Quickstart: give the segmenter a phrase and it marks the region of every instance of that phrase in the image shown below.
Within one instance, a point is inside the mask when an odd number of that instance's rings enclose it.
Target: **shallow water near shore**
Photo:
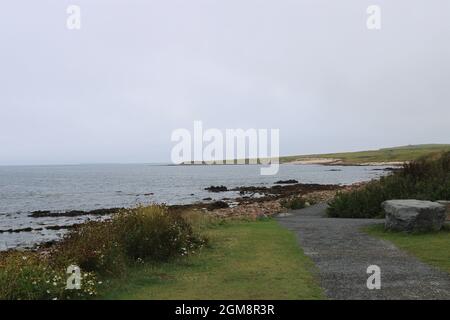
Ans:
[[[55,217],[33,218],[29,216],[32,211],[46,210],[61,212],[72,210],[89,210],[118,207],[131,207],[141,204],[161,203],[174,204],[189,204],[209,197],[216,199],[238,197],[238,192],[225,192],[215,193],[209,192],[203,188],[213,185],[224,185],[228,187],[272,185],[278,180],[296,179],[301,183],[336,184],[347,184],[374,179],[386,173],[383,166],[334,166],[281,164],[279,173],[274,176],[261,176],[259,165],[176,166],[164,165],[136,164],[125,165],[115,164],[100,165],[38,166],[8,166],[0,167],[0,230],[33,228],[33,231],[11,232],[0,233],[0,250],[17,247],[28,247],[39,242],[54,240],[60,238],[67,230],[48,230],[49,226],[68,226],[86,221],[88,219],[99,219],[99,216]]]

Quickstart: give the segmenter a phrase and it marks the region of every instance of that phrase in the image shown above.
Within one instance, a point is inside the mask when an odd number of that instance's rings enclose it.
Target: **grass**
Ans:
[[[370,162],[399,162],[412,161],[431,154],[450,151],[450,144],[425,144],[421,145],[413,145],[388,148],[384,148],[377,150],[372,150],[355,152],[335,153],[323,154],[305,155],[287,156],[279,158],[281,163],[286,163],[298,160],[305,160],[313,158],[335,159],[339,159],[343,161],[343,164],[358,164]]]
[[[434,266],[446,272],[450,273],[450,225],[447,224],[440,232],[434,233],[422,233],[412,234],[397,232],[385,231],[383,225],[376,225],[365,228],[365,231],[371,235],[387,240],[395,244],[399,248],[415,256],[424,262]]]
[[[313,274],[314,267],[312,263],[302,252],[298,245],[294,234],[281,227],[276,221],[270,220],[249,222],[230,222],[207,229],[207,233],[210,240],[210,246],[202,249],[199,253],[181,259],[176,262],[155,265],[145,264],[129,269],[126,277],[110,281],[107,285],[107,289],[99,298],[106,299],[320,299],[324,296]]]
[[[416,160],[423,157],[438,153],[450,151],[450,144],[421,144],[419,145],[411,145],[377,149],[379,150],[371,150],[352,152],[329,153],[323,154],[297,155],[279,157],[279,163],[290,163],[298,160],[325,159],[335,159],[337,165],[360,165],[365,163],[390,162],[407,162]],[[270,160],[269,158],[256,159],[243,158],[239,159],[235,159],[226,164],[244,164],[242,163],[248,164],[261,163],[263,159],[266,162]],[[204,165],[209,163],[198,161],[197,162],[189,161],[182,164],[189,164]],[[220,160],[218,164],[224,164]]]
[[[0,300],[5,299],[13,300],[26,299],[88,299],[96,295],[103,279],[124,275],[128,268],[144,261],[148,263],[160,263],[173,260],[198,250],[207,244],[207,239],[200,234],[203,225],[209,223],[206,218],[192,212],[178,213],[169,212],[168,207],[153,205],[145,207],[141,206],[119,212],[107,221],[91,221],[83,224],[74,229],[60,242],[47,251],[38,252],[28,251],[14,251],[3,253],[0,257]],[[65,290],[67,277],[66,269],[71,266],[75,266],[80,273],[81,290]]]

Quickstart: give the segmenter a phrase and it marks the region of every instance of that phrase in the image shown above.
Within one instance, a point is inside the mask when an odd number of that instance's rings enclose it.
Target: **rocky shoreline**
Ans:
[[[211,197],[204,198],[203,201],[182,205],[167,205],[168,209],[174,213],[188,210],[197,211],[222,218],[244,218],[253,219],[272,216],[289,211],[282,202],[291,199],[302,199],[306,205],[322,202],[327,202],[335,196],[336,192],[354,189],[365,183],[358,183],[347,186],[324,184],[303,184],[291,179],[284,181],[280,180],[271,186],[243,186],[231,188],[224,186],[209,186],[204,189],[214,194],[231,191],[237,192],[239,196],[234,198],[223,198],[216,200]],[[78,210],[64,211],[63,212],[44,210],[31,212],[28,216],[33,219],[50,218],[86,218],[81,222],[77,221],[61,224],[56,223],[33,227],[12,228],[0,230],[0,234],[9,233],[58,231],[65,232],[91,220],[104,220],[125,208],[106,208],[87,211]],[[31,250],[50,246],[58,240],[37,243]]]
[[[352,184],[348,186],[311,184],[301,184],[297,183],[288,185],[275,185],[271,187],[241,187],[231,190],[239,191],[241,197],[230,200],[230,205],[225,208],[215,208],[211,210],[206,206],[195,204],[195,209],[201,209],[219,217],[241,217],[253,219],[263,216],[267,217],[274,216],[289,210],[290,209],[283,206],[283,202],[287,200],[300,198],[304,200],[306,206],[317,203],[323,202],[327,202],[333,199],[337,192],[347,192],[363,186],[366,182]]]
[[[116,213],[121,210],[126,209],[124,208],[108,208],[104,209],[98,209],[87,211],[78,210],[74,210],[59,212],[46,210],[44,211],[40,210],[38,211],[34,211],[29,214],[29,217],[35,218],[48,217],[73,217],[87,215],[108,215]]]
[[[169,211],[176,212],[187,210],[200,210],[218,216],[247,216],[252,217],[259,214],[271,215],[281,212],[283,208],[280,204],[280,200],[296,197],[306,197],[306,202],[311,203],[322,202],[331,200],[337,191],[351,189],[362,184],[360,183],[354,184],[349,186],[313,184],[303,184],[293,180],[278,181],[272,186],[242,186],[234,188],[229,188],[225,186],[211,186],[204,188],[210,192],[217,193],[231,191],[238,192],[240,196],[235,198],[223,198],[220,200],[214,200],[210,197],[204,198],[202,202],[195,202],[190,204],[180,205],[168,205]],[[59,211],[41,210],[31,212],[28,216],[36,219],[48,217],[56,218],[61,217],[77,217],[81,216],[104,217],[110,216],[127,208],[104,208],[85,211],[81,210]],[[8,229],[0,230],[0,234],[5,233],[15,233],[48,230],[52,230],[71,229],[80,223],[75,223],[72,225],[49,225],[37,228],[25,227],[27,228]]]

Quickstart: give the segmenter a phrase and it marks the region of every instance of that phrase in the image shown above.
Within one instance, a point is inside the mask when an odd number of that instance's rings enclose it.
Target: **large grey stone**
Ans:
[[[437,202],[443,205],[447,208],[447,216],[446,220],[449,221],[450,221],[450,200],[438,200]]]
[[[440,204],[444,205],[446,207],[448,212],[450,212],[450,200],[437,200],[439,201],[435,201],[438,202]]]
[[[436,231],[440,230],[446,218],[446,209],[444,205],[434,202],[409,199],[404,200],[389,200],[382,203],[382,207],[386,213],[385,224],[385,228],[389,230],[413,232],[414,231]]]

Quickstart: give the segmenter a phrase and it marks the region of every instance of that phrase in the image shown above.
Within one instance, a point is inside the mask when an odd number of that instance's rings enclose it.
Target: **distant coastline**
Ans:
[[[313,165],[336,166],[401,166],[405,163],[411,162],[409,161],[389,161],[369,162],[361,163],[344,161],[343,159],[323,158],[307,158],[303,159],[299,158],[301,159],[290,161],[284,162],[280,162],[280,164],[305,165]],[[246,165],[264,165],[260,163],[252,163],[248,162],[242,163],[238,163],[236,160],[234,163],[218,162],[208,163],[210,162],[193,161],[195,162],[184,162],[178,165],[183,166],[197,166],[220,165],[227,166]]]
[[[450,151],[450,144],[421,144],[417,145],[411,145],[362,151],[322,154],[303,155],[283,156],[279,158],[279,164],[285,164],[314,165],[351,166],[400,166],[406,163],[425,157],[432,157],[446,151]],[[248,159],[243,159],[235,160],[224,160],[216,162],[198,161],[183,162],[179,165],[239,165],[260,164],[262,162]]]

